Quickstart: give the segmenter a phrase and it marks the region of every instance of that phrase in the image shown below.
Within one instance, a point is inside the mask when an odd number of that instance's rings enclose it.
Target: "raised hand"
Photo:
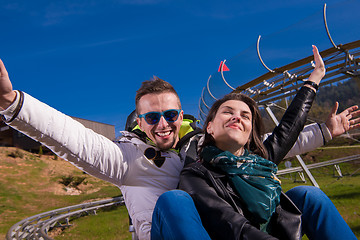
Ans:
[[[308,80],[317,83],[315,84],[319,84],[321,80],[325,75],[325,71],[326,71],[324,63],[322,59],[316,46],[312,45],[313,49],[313,53],[315,62],[315,67]]]
[[[7,108],[14,100],[16,96],[16,92],[13,91],[12,85],[8,75],[8,73],[6,69],[4,64],[0,58],[0,106],[1,110],[3,110]]]
[[[325,123],[329,130],[333,138],[334,137],[338,136],[348,131],[354,129],[360,128],[360,110],[358,110],[358,106],[356,105],[350,107],[346,109],[342,112],[336,115],[339,105],[337,101],[334,106]]]

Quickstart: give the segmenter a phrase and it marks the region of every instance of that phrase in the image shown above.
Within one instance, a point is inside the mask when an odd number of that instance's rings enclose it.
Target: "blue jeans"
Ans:
[[[164,239],[169,240],[171,239],[188,240],[192,239],[197,240],[210,240],[210,237],[202,225],[201,220],[193,201],[189,194],[181,190],[173,190],[164,193],[159,197],[154,210],[152,218],[151,239],[154,240]]]
[[[291,189],[286,193],[295,204],[302,212],[302,232],[307,235],[309,239],[325,239],[329,240],[344,239],[351,240],[356,238],[354,234],[351,230],[329,198],[318,188],[310,186],[298,186]]]

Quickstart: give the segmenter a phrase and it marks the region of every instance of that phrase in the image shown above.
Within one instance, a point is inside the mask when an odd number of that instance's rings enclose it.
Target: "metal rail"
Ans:
[[[335,159],[327,161],[311,164],[306,165],[308,169],[313,169],[326,166],[335,165],[342,163],[356,160],[360,160],[360,154],[358,155],[348,156],[346,157]],[[295,172],[299,172],[303,171],[302,167],[294,167],[290,168],[284,169],[278,171],[277,174],[278,175],[282,175]]]
[[[119,197],[86,203],[70,206],[46,212],[35,215],[27,218],[17,223],[10,228],[6,236],[6,240],[25,239],[32,239],[49,240],[53,239],[47,235],[48,231],[54,228],[59,227],[66,227],[70,226],[70,217],[74,218],[82,216],[86,214],[96,214],[96,210],[105,207],[120,205],[124,205],[124,200],[122,196]]]

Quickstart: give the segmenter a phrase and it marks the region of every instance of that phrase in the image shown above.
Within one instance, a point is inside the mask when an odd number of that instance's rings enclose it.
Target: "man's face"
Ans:
[[[156,144],[159,149],[164,150],[170,149],[176,145],[179,139],[179,132],[183,119],[183,111],[181,111],[178,118],[175,122],[167,122],[164,118],[164,116],[161,116],[160,121],[153,125],[147,123],[144,118],[137,118],[137,122],[142,131],[144,131],[149,138]],[[139,115],[144,114],[150,112],[162,112],[171,109],[180,109],[179,101],[176,95],[167,91],[166,93],[154,94],[147,94],[140,98],[138,105]]]

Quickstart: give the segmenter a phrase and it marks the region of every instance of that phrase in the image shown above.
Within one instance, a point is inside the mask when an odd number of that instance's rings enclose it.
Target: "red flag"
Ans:
[[[221,72],[222,67],[223,69],[223,71],[230,71],[230,70],[223,61],[221,61],[218,69],[218,72]]]

